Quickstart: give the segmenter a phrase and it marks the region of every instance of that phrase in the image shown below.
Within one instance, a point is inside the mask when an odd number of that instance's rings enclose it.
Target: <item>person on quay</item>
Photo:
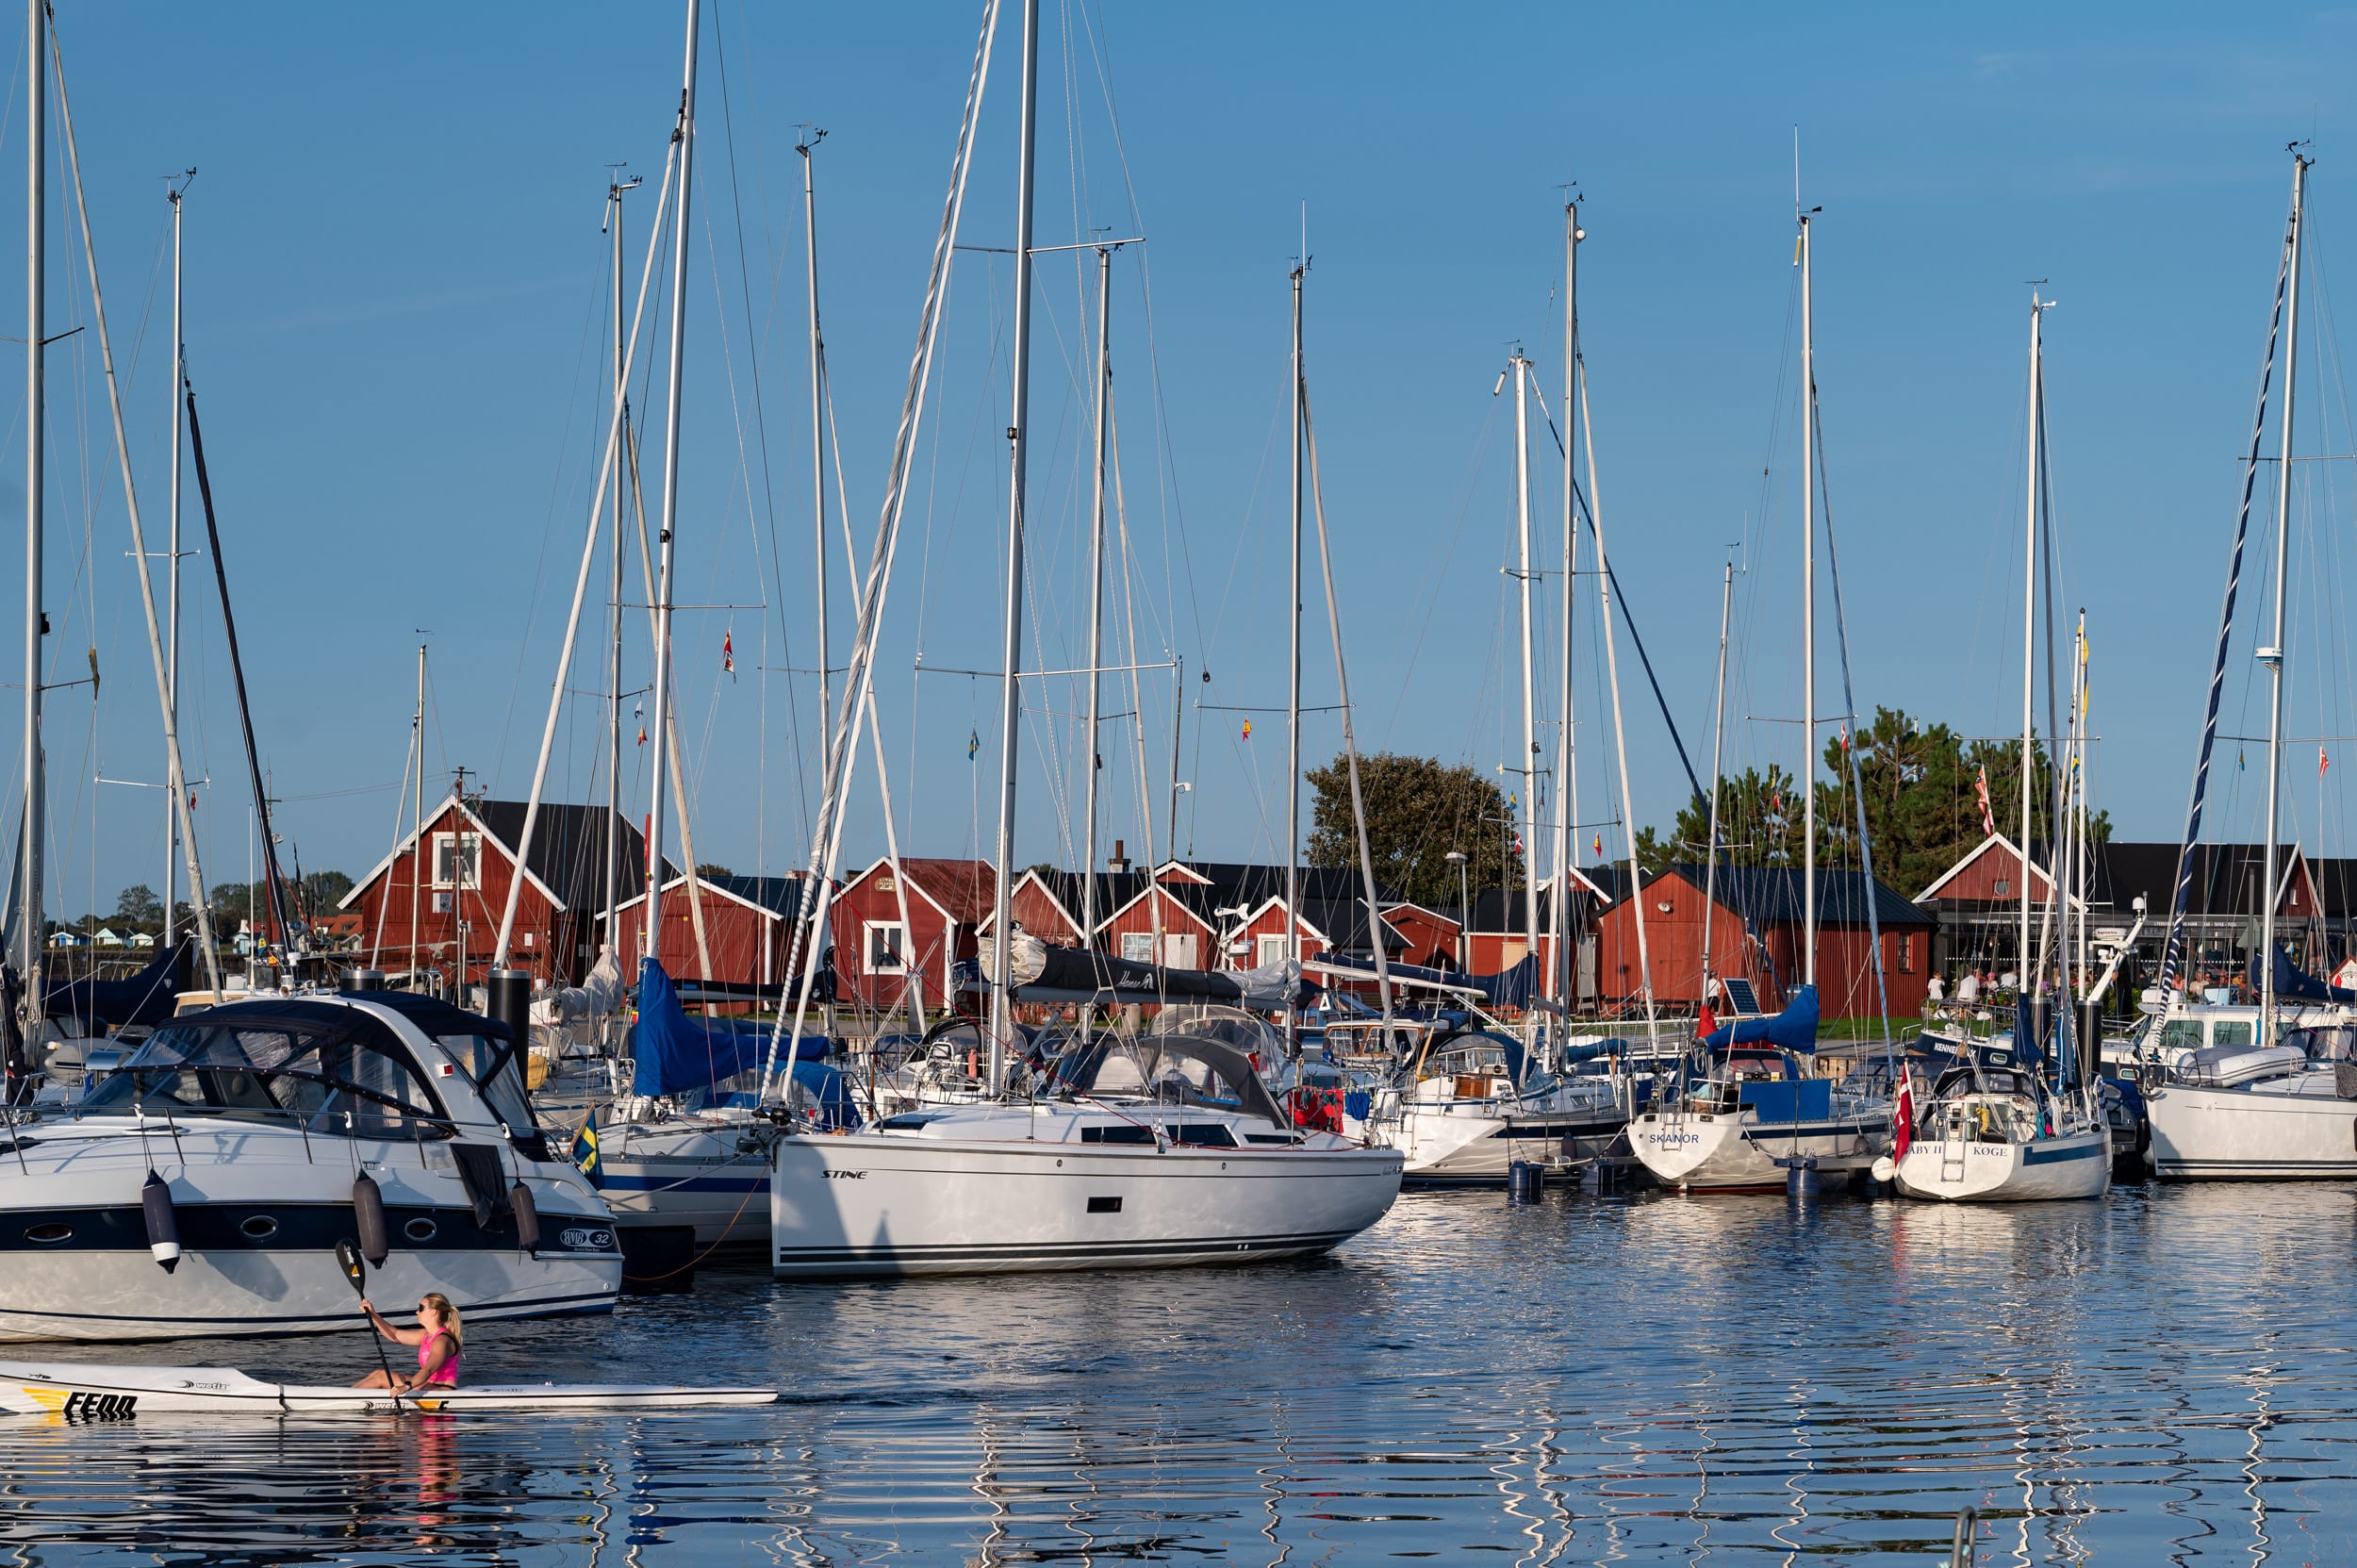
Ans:
[[[390,1341],[418,1348],[418,1371],[413,1377],[393,1376],[389,1384],[385,1370],[371,1372],[350,1386],[366,1389],[392,1388],[397,1392],[412,1392],[432,1388],[452,1388],[457,1385],[462,1350],[460,1313],[443,1294],[435,1291],[422,1296],[418,1308],[420,1329],[401,1329],[386,1320],[365,1297],[362,1308],[378,1334]]]

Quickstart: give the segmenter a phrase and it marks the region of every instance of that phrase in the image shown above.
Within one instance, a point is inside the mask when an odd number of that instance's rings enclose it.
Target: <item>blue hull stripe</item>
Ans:
[[[2111,1151],[2106,1144],[2088,1144],[2068,1148],[2030,1148],[2024,1154],[2022,1163],[2025,1166],[2087,1158],[2107,1157]]]

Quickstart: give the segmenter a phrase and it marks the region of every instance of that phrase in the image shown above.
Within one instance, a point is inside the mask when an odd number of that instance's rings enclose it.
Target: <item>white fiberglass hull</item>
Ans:
[[[785,1277],[993,1272],[1233,1263],[1323,1253],[1373,1224],[1387,1212],[1399,1188],[1404,1156],[1387,1148],[1285,1147],[1262,1149],[1105,1145],[861,1134],[784,1137],[777,1146],[770,1195],[773,1273]]]
[[[1791,1161],[1811,1161],[1821,1177],[1841,1178],[1869,1166],[1889,1145],[1888,1123],[1847,1117],[1807,1124],[1755,1123],[1749,1113],[1644,1112],[1628,1124],[1631,1150],[1660,1183],[1689,1191],[1783,1190]]]
[[[2098,1128],[2019,1144],[1968,1140],[1918,1140],[1895,1164],[1895,1180],[1902,1193],[1919,1198],[1978,1202],[2032,1201],[2101,1197],[2109,1189],[2111,1164],[2111,1135],[2108,1128]]]
[[[1464,1107],[1410,1109],[1390,1131],[1394,1146],[1407,1155],[1405,1180],[1411,1182],[1504,1183],[1514,1162],[1558,1164],[1592,1155],[1612,1140],[1625,1123],[1619,1114],[1576,1116],[1523,1111],[1486,1116],[1468,1113]]]
[[[692,1227],[699,1248],[766,1246],[768,1238],[770,1167],[766,1141],[756,1136],[755,1125],[738,1120],[710,1124],[691,1121],[624,1127],[602,1135],[597,1185],[619,1227]]]
[[[2149,1160],[2156,1175],[2166,1180],[2281,1180],[2357,1178],[2357,1103],[2327,1093],[2275,1093],[2266,1089],[2205,1088],[2171,1083],[2148,1091]]]
[[[540,1247],[526,1252],[504,1215],[481,1225],[447,1141],[389,1142],[304,1136],[293,1129],[210,1120],[168,1124],[113,1117],[29,1130],[0,1156],[0,1341],[101,1341],[353,1331],[357,1303],[334,1254],[337,1242],[359,1234],[353,1198],[355,1167],[372,1178],[382,1193],[390,1253],[367,1284],[376,1299],[400,1304],[438,1289],[471,1321],[611,1311],[620,1285],[621,1261],[609,1215],[569,1164],[520,1163],[503,1150],[504,1177],[524,1177],[539,1213]],[[151,1167],[168,1183],[182,1251],[170,1273],[154,1260],[140,1205],[142,1183]]]
[[[262,1382],[232,1369],[41,1362],[0,1362],[0,1410],[18,1414],[51,1414],[72,1421],[121,1420],[157,1412],[248,1414],[267,1417],[294,1414],[384,1414],[405,1411],[443,1414],[512,1411],[588,1412],[773,1403],[778,1395],[771,1389],[562,1384],[462,1386],[404,1395],[336,1386],[284,1385]]]

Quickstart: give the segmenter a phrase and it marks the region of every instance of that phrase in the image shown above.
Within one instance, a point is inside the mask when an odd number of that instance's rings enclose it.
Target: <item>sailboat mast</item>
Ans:
[[[25,484],[26,508],[23,862],[20,867],[19,972],[25,982],[22,1009],[27,1054],[38,1050],[38,1031],[44,1016],[43,962],[45,950],[41,900],[42,855],[41,639],[46,624],[43,607],[43,381],[45,272],[44,192],[45,51],[43,34],[45,0],[28,0],[27,71],[27,274]]]
[[[2284,382],[2281,414],[2276,519],[2276,553],[2271,646],[2257,653],[2268,669],[2270,688],[2265,850],[2263,859],[2261,1040],[2269,1040],[2276,998],[2274,979],[2277,947],[2275,931],[2278,896],[2277,852],[2280,831],[2281,763],[2286,619],[2289,501],[2296,399],[2305,174],[2312,161],[2296,150],[2289,237],[2289,270]]]
[[[620,881],[619,797],[618,782],[622,739],[620,672],[624,561],[624,500],[622,464],[612,466],[609,503],[612,519],[607,682],[607,736],[610,752],[603,865],[604,947],[611,951],[615,948]],[[612,255],[612,323],[615,400],[618,403],[626,399],[626,348],[623,317],[625,282],[622,231],[622,195],[640,182],[636,178],[624,183],[618,177],[609,184],[607,221]]]
[[[2042,305],[2034,289],[2030,326],[2028,428],[2025,517],[2025,586],[2022,628],[2021,748],[2018,995],[2027,999],[2035,991],[2032,936],[2032,807],[2035,786],[2034,687],[2040,463],[2041,335]]]
[[[1521,843],[1524,862],[1525,952],[1534,956],[1538,953],[1535,792],[1539,750],[1536,739],[1535,665],[1528,431],[1529,373],[1532,364],[1517,349],[1508,362],[1516,391],[1515,412],[1516,450],[1514,468],[1518,522],[1518,578],[1521,630],[1523,742],[1515,772],[1520,776]],[[1536,1037],[1535,1014],[1526,1023],[1526,1032]]]
[[[1569,1013],[1575,988],[1575,960],[1572,952],[1572,869],[1575,853],[1571,840],[1577,811],[1574,718],[1573,633],[1576,578],[1576,538],[1573,416],[1578,347],[1576,330],[1576,246],[1581,237],[1575,202],[1566,202],[1563,405],[1565,424],[1563,443],[1559,689],[1560,699],[1553,859],[1556,880],[1552,926],[1555,960],[1549,966],[1549,988]]]
[[[169,470],[169,550],[166,626],[167,701],[176,718],[179,664],[179,623],[181,600],[182,445],[180,384],[183,378],[182,198],[191,172],[167,186],[172,211],[173,274]],[[177,804],[166,801],[166,839],[162,890],[164,947],[169,949],[176,940],[177,927],[175,901],[179,838]]]
[[[1722,584],[1722,605],[1714,701],[1714,730],[1712,754],[1712,781],[1706,855],[1706,896],[1703,911],[1701,956],[1702,962],[1701,1006],[1708,1008],[1713,979],[1711,944],[1720,824],[1720,805],[1722,755],[1724,698],[1731,609],[1732,581],[1734,569],[1732,555],[1725,564]]]
[[[1303,296],[1308,259],[1305,226],[1303,251],[1292,273],[1290,418],[1292,434],[1289,566],[1290,577],[1287,789],[1286,957],[1289,964],[1299,963],[1299,907],[1301,654],[1304,409],[1305,388]],[[1289,1005],[1286,1011],[1287,1059],[1298,1059],[1297,1011]]]
[[[1814,515],[1815,394],[1813,365],[1813,303],[1809,214],[1799,215],[1798,258],[1801,270],[1802,304],[1803,599],[1802,643],[1804,754],[1796,784],[1803,800],[1804,933],[1803,945],[1803,981],[1813,987],[1817,980],[1816,804],[1815,798],[1816,750]]]
[[[808,335],[812,420],[815,599],[816,614],[815,635],[818,720],[822,734],[831,717],[828,555],[826,534],[823,352],[820,327],[815,218],[815,149],[827,132],[816,129],[797,143],[804,178]]]
[[[1091,532],[1089,672],[1085,741],[1085,817],[1081,882],[1083,947],[1093,947],[1097,916],[1096,880],[1100,760],[1099,742],[1106,520],[1108,417],[1111,374],[1109,344],[1111,246],[1096,246],[1098,292],[1097,342],[1095,374],[1095,466]]]
[[[683,92],[675,138],[678,155],[664,474],[661,499],[653,684],[654,725],[658,745],[666,744],[669,735],[671,663],[671,602],[679,481],[685,307],[691,230],[690,220],[697,52],[700,33],[700,0],[688,0]],[[645,900],[640,948],[645,956],[658,956],[667,771],[659,763],[651,772]],[[519,851],[529,855],[528,843]]]
[[[1010,895],[1018,771],[1019,669],[1025,553],[1027,427],[1030,350],[1039,0],[1024,0],[1014,310],[1013,379],[1009,432],[1011,473],[999,731],[1000,795],[994,869],[992,1010],[987,1077],[988,1091],[995,1097],[1004,1081],[1005,1050],[1012,1032],[1012,959]]]
[[[409,991],[419,990],[420,905],[425,879],[426,852],[422,834],[422,794],[425,773],[422,734],[422,717],[425,687],[427,647],[422,641],[418,650],[417,697],[413,728],[413,751],[415,774],[412,806],[412,877],[408,959]],[[249,887],[249,911],[251,907],[251,891]]]

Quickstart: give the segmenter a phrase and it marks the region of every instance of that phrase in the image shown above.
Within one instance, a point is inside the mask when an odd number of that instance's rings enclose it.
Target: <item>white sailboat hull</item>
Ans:
[[[2163,1180],[2336,1180],[2357,1178],[2357,1102],[2326,1093],[2275,1092],[2271,1089],[2205,1088],[2171,1083],[2148,1092],[2149,1162]],[[2321,1079],[2318,1089],[2331,1081],[2329,1074],[2308,1076]]]
[[[1848,1118],[1804,1124],[1756,1123],[1747,1114],[1645,1112],[1628,1123],[1631,1150],[1660,1183],[1689,1191],[1781,1190],[1786,1184],[1790,1161],[1811,1161],[1821,1177],[1844,1178],[1852,1171],[1867,1168],[1888,1145],[1887,1124]]]
[[[2099,1128],[2025,1143],[1918,1140],[1895,1164],[1895,1180],[1902,1193],[1917,1198],[1976,1202],[2011,1202],[2099,1197],[2109,1190],[2112,1139],[2108,1128]]]
[[[1404,1159],[1396,1149],[1352,1147],[1210,1148],[1102,1146],[863,1134],[784,1137],[775,1149],[770,1217],[773,1272],[783,1278],[1174,1266],[1252,1262],[1323,1253],[1380,1219],[1398,1193]]]
[[[699,1248],[763,1246],[768,1240],[770,1167],[765,1140],[754,1137],[754,1124],[739,1121],[712,1124],[686,1122],[625,1127],[602,1137],[597,1183],[619,1227],[692,1227]]]

